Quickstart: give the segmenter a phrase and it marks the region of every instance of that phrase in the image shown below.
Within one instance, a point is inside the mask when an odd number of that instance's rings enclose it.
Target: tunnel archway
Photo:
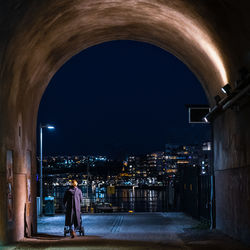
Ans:
[[[143,203],[145,194],[145,211],[150,209],[160,211],[167,210],[167,191],[148,190],[151,198],[142,190],[127,192],[118,189],[121,184],[138,186],[162,183],[167,188],[167,174],[158,162],[157,173],[150,167],[142,168],[142,160],[149,166],[148,158],[150,153],[160,151],[166,155],[164,148],[165,143],[196,144],[200,145],[207,141],[211,141],[210,133],[210,124],[188,124],[186,103],[207,104],[207,99],[200,83],[188,68],[174,56],[153,45],[140,42],[119,40],[103,43],[86,49],[69,60],[59,69],[52,79],[44,94],[39,108],[38,125],[49,123],[56,125],[56,130],[44,137],[43,144],[44,163],[43,168],[44,196],[54,196],[56,213],[63,213],[62,199],[68,178],[72,179],[71,174],[75,174],[80,184],[85,200],[87,195],[86,187],[87,169],[86,157],[90,156],[93,161],[92,155],[101,155],[110,159],[102,165],[99,160],[89,167],[91,188],[88,192],[94,212],[98,202],[109,202],[116,207],[115,211],[126,211],[125,207],[135,207],[135,212],[143,212],[144,205],[137,205]],[[106,185],[116,185],[116,196],[97,198],[99,187],[102,179]],[[122,170],[121,166],[129,158],[136,169],[126,167]],[[123,204],[122,200],[128,198],[127,194],[134,195],[133,202],[128,201]],[[157,196],[162,197],[159,202],[163,205],[155,204]],[[137,162],[131,160],[133,155],[137,155]],[[117,167],[113,168],[109,161],[114,161]],[[180,204],[171,210],[180,210]],[[168,87],[171,82],[175,82],[175,86]],[[69,164],[61,165],[62,159]],[[37,156],[40,153],[38,142]],[[105,172],[111,175],[105,177]],[[159,158],[163,155],[158,153]],[[142,175],[137,173],[138,169]],[[86,207],[82,207],[85,212]]]
[[[13,1],[9,3],[1,2],[3,14],[1,20],[1,27],[9,27],[3,28],[5,36],[2,41],[0,75],[1,79],[0,104],[0,112],[3,118],[0,123],[1,161],[1,187],[0,198],[6,202],[1,203],[0,238],[3,242],[21,239],[24,235],[25,229],[35,232],[36,224],[34,217],[35,211],[35,191],[31,191],[32,202],[27,201],[27,187],[30,180],[34,186],[35,179],[35,169],[36,121],[39,104],[43,93],[54,73],[71,57],[87,47],[106,41],[124,39],[142,41],[154,44],[170,52],[179,58],[193,71],[200,81],[212,106],[214,102],[213,98],[227,82],[235,80],[237,76],[238,65],[249,65],[248,52],[248,35],[244,36],[240,33],[249,30],[246,24],[248,4],[240,4],[233,13],[232,8],[237,6],[229,1],[213,1],[213,4],[205,3],[196,4],[191,1],[180,0],[176,1],[140,0],[136,1],[103,1],[99,0],[91,1],[50,1],[22,3],[18,1]],[[238,127],[242,128],[241,134],[248,130],[247,126],[241,125],[242,121],[246,120],[245,115],[229,112],[221,119],[215,121],[216,131],[223,130],[223,135],[215,131],[215,162],[219,172],[218,177],[228,186],[232,177],[221,174],[227,168],[235,168],[231,165],[239,166],[244,169],[236,174],[238,181],[246,173],[243,188],[237,183],[237,187],[245,190],[249,185],[248,179],[249,171],[247,167],[249,160],[246,156],[248,143],[243,135],[234,136]],[[245,228],[248,233],[250,223],[245,221],[240,213],[241,209],[247,216],[249,204],[243,205],[235,215],[234,210],[234,202],[239,198],[235,197],[230,201],[231,209],[218,223],[219,228],[237,237],[246,238],[239,233]],[[10,183],[13,187],[13,199],[8,200],[5,185]],[[237,35],[243,46],[239,47],[232,41],[228,42],[231,34]],[[235,25],[228,27],[232,17],[240,15]],[[216,198],[223,200],[223,194],[228,192],[223,189]],[[223,213],[222,202],[218,205],[217,214]],[[13,171],[8,178],[6,168],[7,164]],[[12,215],[9,214],[7,200],[11,203]],[[227,120],[231,122],[229,128],[224,129]],[[230,153],[234,151],[234,159],[230,160]],[[224,21],[221,16],[222,12],[226,14]],[[238,229],[229,229],[233,224]],[[244,198],[248,197],[248,193],[244,192]],[[239,146],[244,142],[243,149]],[[249,108],[242,113],[249,112]],[[231,222],[228,225],[228,217]],[[224,157],[227,159],[225,164]],[[236,162],[237,158],[240,164]]]

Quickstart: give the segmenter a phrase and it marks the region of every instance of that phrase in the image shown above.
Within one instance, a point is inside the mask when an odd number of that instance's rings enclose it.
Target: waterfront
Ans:
[[[211,180],[210,176],[211,168],[211,146],[209,142],[201,145],[166,145],[166,152],[162,151],[136,156],[129,156],[122,160],[116,160],[103,156],[86,156],[82,155],[74,156],[64,156],[46,157],[43,161],[43,168],[44,172],[43,181],[44,198],[43,213],[48,215],[64,212],[63,197],[72,180],[76,179],[83,194],[83,200],[81,207],[83,213],[122,212],[163,212],[184,211],[196,218],[201,218],[210,221],[211,195]],[[39,173],[37,173],[37,190],[40,190]],[[40,197],[40,192],[37,192],[37,197]]]
[[[104,187],[89,187],[87,191],[86,186],[78,186],[82,191],[83,195],[82,212],[129,212],[164,212],[168,211],[168,198],[169,196],[167,187],[161,187],[157,189],[144,188],[132,187],[116,187],[112,186]],[[54,197],[54,204],[56,213],[60,213],[64,211],[63,200],[64,192],[69,187],[65,186],[56,186],[49,189],[45,189],[46,196],[50,196]]]

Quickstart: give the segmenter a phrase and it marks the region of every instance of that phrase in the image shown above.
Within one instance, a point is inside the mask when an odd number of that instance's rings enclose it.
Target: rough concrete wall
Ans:
[[[2,13],[5,18],[2,26],[10,27],[7,33],[8,49],[5,51],[8,65],[7,70],[16,72],[12,84],[17,85],[18,81],[22,81],[22,86],[14,86],[19,92],[34,87],[42,92],[47,85],[49,80],[62,64],[73,55],[89,46],[106,41],[117,39],[129,39],[149,42],[159,46],[171,52],[185,62],[201,81],[210,101],[215,94],[223,84],[227,83],[229,74],[228,69],[231,64],[230,50],[227,45],[230,40],[228,36],[221,37],[223,27],[219,25],[221,20],[217,20],[222,15],[214,16],[214,8],[211,3],[207,7],[203,4],[185,0],[166,1],[154,0],[129,0],[125,1],[119,0],[89,0],[81,1],[55,0],[31,1],[16,1],[4,3],[6,10]],[[218,9],[224,13],[231,10],[228,6],[219,5],[216,0]],[[226,43],[222,44],[224,39]]]
[[[250,108],[249,104],[238,111],[229,110],[224,114],[216,119],[214,123],[214,135],[215,153],[214,158],[216,189],[216,228],[219,229],[235,238],[240,239],[250,244]]]
[[[1,144],[0,153],[1,154],[0,161],[0,217],[1,215],[0,224],[0,237],[2,243],[15,241],[24,237],[25,231],[27,235],[36,230],[36,217],[34,216],[36,211],[35,207],[36,187],[36,175],[35,142],[35,137],[33,133],[33,126],[36,126],[36,123],[30,125],[30,117],[28,123],[27,118],[27,113],[23,111],[20,106],[19,108],[8,105],[9,101],[5,101],[5,111],[1,114],[3,118],[1,124],[4,128],[1,132],[0,140]],[[13,203],[12,210],[13,215],[9,219],[7,190],[8,190],[8,172],[6,168],[7,160],[7,151],[11,151],[13,155],[13,182],[11,187],[12,191],[12,199]],[[31,182],[30,197],[28,197],[28,182]],[[32,107],[26,109],[28,114],[33,107]]]

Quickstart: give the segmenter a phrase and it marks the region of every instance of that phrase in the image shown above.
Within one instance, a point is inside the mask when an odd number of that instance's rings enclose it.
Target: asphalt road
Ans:
[[[85,230],[85,236],[79,236],[73,239],[63,236],[64,222],[64,215],[59,215],[52,217],[43,217],[38,219],[38,235],[32,238],[22,240],[14,246],[10,246],[6,249],[94,249],[177,249],[211,249],[244,250],[249,248],[215,230],[204,229],[199,222],[181,213],[122,213],[118,214],[88,214],[82,216],[83,225]]]

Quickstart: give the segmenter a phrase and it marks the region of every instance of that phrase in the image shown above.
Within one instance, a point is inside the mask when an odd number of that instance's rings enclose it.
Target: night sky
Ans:
[[[138,154],[164,150],[165,143],[178,143],[187,144],[200,143],[209,139],[210,133],[209,125],[188,123],[188,111],[184,104],[207,104],[208,102],[200,83],[189,69],[175,57],[167,52],[153,45],[134,41],[112,41],[88,48],[75,56],[62,66],[52,79],[42,99],[39,110],[38,123],[50,123],[56,125],[56,130],[52,132],[44,131],[43,137],[44,155],[69,155],[88,154],[93,155],[98,154],[116,157],[123,157],[129,154]]]

